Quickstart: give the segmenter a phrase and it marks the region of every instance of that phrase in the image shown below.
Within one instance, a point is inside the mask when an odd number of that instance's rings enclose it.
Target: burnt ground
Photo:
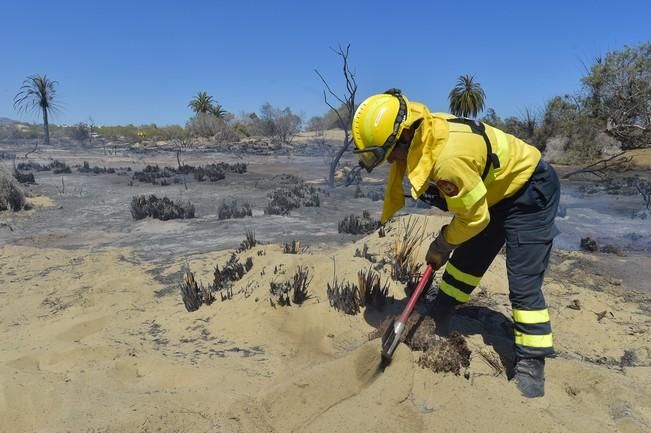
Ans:
[[[35,172],[37,184],[28,188],[33,195],[43,195],[53,199],[55,206],[43,208],[29,214],[6,214],[13,231],[2,229],[0,241],[23,245],[77,249],[84,248],[129,247],[143,261],[164,263],[178,257],[237,247],[243,239],[247,230],[254,230],[260,242],[286,242],[299,238],[304,245],[326,244],[334,246],[357,237],[338,233],[338,221],[351,213],[360,214],[366,209],[377,217],[381,204],[366,198],[355,198],[355,186],[328,192],[323,183],[327,173],[322,158],[251,156],[241,159],[229,154],[207,153],[184,154],[184,162],[193,166],[219,162],[246,162],[249,166],[246,174],[227,173],[226,178],[216,182],[195,182],[191,174],[185,176],[186,183],[158,186],[131,180],[131,174],[82,174],[73,169],[71,174],[55,175],[50,172]],[[267,203],[267,194],[280,185],[279,176],[284,173],[295,174],[320,189],[321,207],[304,207],[291,212],[288,216],[264,215],[263,210]],[[154,194],[177,200],[189,200],[196,206],[196,218],[163,222],[150,219],[135,222],[130,213],[130,201],[136,194]],[[73,166],[87,160],[91,166],[128,167],[140,171],[146,164],[176,167],[174,153],[157,153],[141,155],[126,155],[117,158],[94,155],[56,152],[59,154],[36,154],[35,161],[52,156]],[[218,220],[218,206],[233,199],[251,204],[253,216],[241,219]],[[5,168],[11,168],[6,161]]]
[[[0,225],[0,242],[44,247],[101,249],[111,247],[126,247],[132,249],[137,260],[163,266],[176,258],[237,247],[248,230],[255,230],[258,241],[280,243],[300,239],[304,246],[335,247],[359,237],[338,233],[338,222],[350,214],[360,215],[367,209],[374,218],[379,218],[382,202],[356,196],[355,186],[328,191],[325,185],[327,170],[324,158],[311,156],[238,155],[206,151],[185,152],[182,156],[183,163],[197,166],[221,162],[245,162],[249,166],[246,174],[227,173],[226,178],[216,182],[195,182],[190,174],[185,176],[186,183],[159,186],[132,181],[131,174],[79,174],[74,167],[88,161],[90,166],[141,169],[147,165],[176,167],[176,153],[156,151],[136,152],[123,151],[108,157],[99,150],[65,149],[61,150],[48,148],[33,155],[30,160],[45,162],[58,159],[73,167],[71,174],[55,175],[50,172],[35,172],[36,184],[28,188],[32,194],[50,197],[56,205],[24,213],[4,213],[1,217],[14,231]],[[562,233],[556,240],[557,251],[552,258],[552,269],[559,267],[567,258],[566,251],[578,248],[580,238],[589,234],[606,244],[615,242],[624,251],[623,255],[596,253],[580,264],[597,277],[601,275],[609,281],[621,281],[625,287],[651,292],[651,266],[648,266],[651,241],[651,220],[634,219],[629,216],[639,205],[640,199],[633,195],[621,196],[583,192],[583,186],[594,182],[564,182],[560,216],[557,221]],[[304,207],[291,212],[288,216],[264,215],[263,211],[268,199],[266,195],[279,185],[279,176],[284,173],[295,174],[320,189],[321,207]],[[196,219],[161,221],[149,219],[134,221],[130,213],[131,198],[138,194],[154,194],[174,199],[189,200],[196,206]],[[251,204],[253,216],[241,219],[219,220],[217,216],[220,204],[234,199]],[[371,178],[366,177],[361,191],[382,196],[385,167]],[[1,161],[5,169],[11,171],[11,161]],[[407,212],[428,212],[413,206]]]
[[[413,351],[420,352],[417,362],[420,366],[437,373],[449,372],[459,376],[460,372],[469,366],[471,352],[464,337],[457,332],[453,332],[446,338],[436,335],[436,324],[431,317],[415,312],[409,318],[405,326],[405,331],[400,340]],[[392,326],[395,317],[387,317],[376,330],[369,335],[369,339],[381,338],[386,330]]]

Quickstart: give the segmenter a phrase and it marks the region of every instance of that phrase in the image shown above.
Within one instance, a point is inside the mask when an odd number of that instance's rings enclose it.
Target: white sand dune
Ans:
[[[281,245],[261,245],[239,254],[242,261],[251,256],[255,265],[235,286],[233,299],[203,307],[191,314],[185,310],[175,281],[185,260],[171,266],[156,280],[153,266],[135,264],[128,249],[68,250],[5,245],[0,248],[0,432],[392,432],[651,432],[651,341],[649,307],[600,285],[601,292],[590,288],[603,283],[581,271],[582,253],[564,253],[563,261],[551,268],[546,289],[559,357],[548,361],[546,397],[524,400],[503,374],[496,374],[479,353],[493,353],[496,339],[508,345],[508,335],[486,335],[484,318],[467,313],[454,320],[464,323],[472,356],[466,376],[434,373],[416,365],[418,354],[401,345],[391,366],[379,373],[379,341],[366,341],[376,317],[366,314],[347,316],[329,307],[325,284],[333,279],[333,262],[339,279],[356,281],[356,273],[371,264],[353,253],[366,242],[371,252],[387,257],[401,227],[395,222],[384,239],[374,234],[333,252],[309,249],[307,254],[283,255]],[[312,297],[302,306],[272,307],[269,301],[269,282],[288,280],[299,264],[310,269]],[[475,306],[510,316],[504,258],[499,256],[482,282]],[[219,251],[194,257],[188,263],[198,279],[209,283],[215,264],[224,265],[231,251]],[[445,221],[440,217],[420,218],[433,231]],[[392,281],[390,290],[397,299],[405,298],[401,285]],[[625,350],[632,352],[633,366],[619,365]],[[566,308],[577,298],[582,309]],[[390,278],[388,264],[382,271],[383,280]]]

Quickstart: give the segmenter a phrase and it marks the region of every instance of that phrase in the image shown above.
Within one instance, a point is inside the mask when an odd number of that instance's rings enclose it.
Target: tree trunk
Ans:
[[[44,125],[45,141],[45,145],[49,147],[49,126],[48,121],[47,110],[43,110],[43,121]],[[33,149],[25,154],[25,158],[28,158],[29,155],[37,150],[38,145],[38,141],[37,141]]]
[[[344,144],[337,152],[330,163],[328,184],[329,188],[335,188],[335,173],[339,163],[339,161],[343,155],[348,149],[352,141],[349,137],[348,130],[345,133],[345,139]]]
[[[45,145],[49,147],[50,142],[49,131],[49,127],[47,110],[43,108],[43,120],[44,124],[45,140]]]

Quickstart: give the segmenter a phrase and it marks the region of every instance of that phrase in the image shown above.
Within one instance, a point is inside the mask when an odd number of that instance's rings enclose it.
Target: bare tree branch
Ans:
[[[588,173],[600,177],[604,177],[607,175],[607,171],[618,170],[625,170],[630,167],[633,157],[631,156],[623,156],[626,152],[624,151],[605,159],[603,159],[577,170],[571,172],[564,175],[563,178],[567,179],[571,176],[582,173]]]
[[[344,49],[340,44],[337,50],[331,49],[342,59],[342,68],[344,77],[346,84],[345,86],[346,90],[343,96],[337,95],[332,89],[327,81],[319,71],[315,68],[316,73],[326,88],[323,92],[325,104],[337,115],[339,125],[344,132],[344,141],[342,145],[331,160],[330,166],[328,183],[331,188],[335,186],[335,171],[343,154],[347,151],[352,141],[350,134],[350,130],[355,109],[355,98],[357,90],[357,84],[354,73],[350,69],[348,58],[349,60],[350,43]],[[328,99],[328,93],[344,107],[344,113],[340,113],[340,110],[333,106]]]

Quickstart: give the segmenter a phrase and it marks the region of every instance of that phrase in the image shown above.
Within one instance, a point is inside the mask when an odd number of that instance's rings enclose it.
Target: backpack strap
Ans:
[[[495,169],[500,168],[500,162],[497,154],[493,153],[491,143],[486,133],[486,129],[484,124],[478,121],[466,118],[452,118],[446,120],[449,122],[463,124],[469,126],[472,132],[482,136],[485,142],[487,151],[487,160],[481,177],[482,181],[485,180],[492,165]]]

